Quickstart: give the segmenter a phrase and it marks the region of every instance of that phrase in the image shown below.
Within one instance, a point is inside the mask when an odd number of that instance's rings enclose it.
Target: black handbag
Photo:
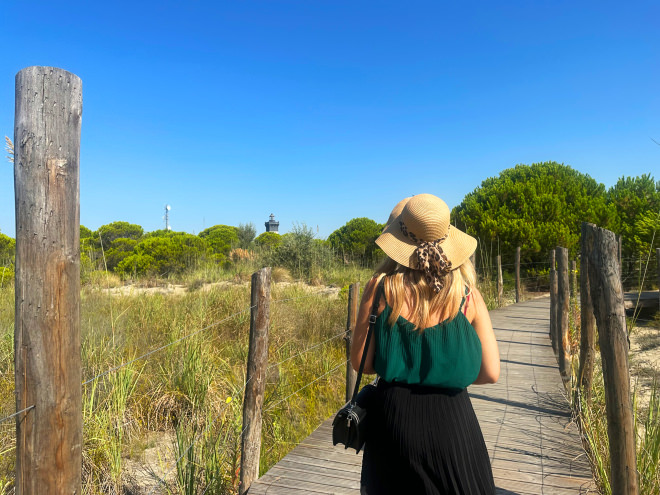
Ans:
[[[332,424],[333,430],[332,435],[333,445],[340,443],[345,445],[345,449],[354,448],[358,454],[366,442],[368,409],[376,392],[376,386],[372,383],[359,390],[361,380],[371,337],[373,333],[378,305],[382,288],[382,280],[377,288],[369,320],[369,327],[353,394],[352,399],[337,412]]]

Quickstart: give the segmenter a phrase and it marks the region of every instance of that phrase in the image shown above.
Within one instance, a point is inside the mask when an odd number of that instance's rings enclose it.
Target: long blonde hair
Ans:
[[[449,320],[457,316],[467,289],[469,294],[476,285],[476,275],[474,267],[469,257],[462,265],[445,275],[444,287],[436,294],[427,282],[423,272],[406,267],[387,257],[376,270],[374,276],[379,280],[385,276],[384,289],[386,298],[392,309],[388,322],[392,326],[401,314],[404,302],[407,302],[412,311],[407,320],[414,325],[415,329],[426,328],[436,323],[429,321],[430,315],[439,313]]]

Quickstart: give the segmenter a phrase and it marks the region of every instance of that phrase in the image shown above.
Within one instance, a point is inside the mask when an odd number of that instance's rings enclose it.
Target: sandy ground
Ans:
[[[634,327],[630,333],[630,339],[631,349],[629,362],[631,375],[631,385],[633,389],[637,391],[638,399],[640,406],[644,409],[647,407],[650,394],[650,390],[654,380],[660,380],[660,325],[656,324],[654,326]]]

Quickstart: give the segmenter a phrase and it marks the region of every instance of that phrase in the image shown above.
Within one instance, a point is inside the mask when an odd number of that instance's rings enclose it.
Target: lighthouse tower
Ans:
[[[270,220],[266,222],[265,221],[266,232],[273,232],[278,233],[279,222],[274,220],[274,214],[270,213]]]

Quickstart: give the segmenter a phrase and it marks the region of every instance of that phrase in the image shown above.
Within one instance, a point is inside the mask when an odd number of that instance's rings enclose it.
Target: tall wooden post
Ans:
[[[497,255],[496,259],[497,261],[497,288],[498,302],[498,306],[502,306],[503,290],[503,281],[501,261],[501,255]]]
[[[576,260],[571,260],[570,265],[570,297],[577,297],[577,275]]]
[[[656,248],[656,258],[657,278],[657,283],[659,290],[659,309],[660,307],[660,248]]]
[[[616,235],[617,249],[617,257],[619,265],[619,267],[620,279],[623,280],[623,275],[622,254],[622,236],[621,235],[617,236]],[[630,259],[627,264],[628,264],[628,268],[630,265]]]
[[[239,491],[240,495],[246,494],[252,482],[259,477],[259,464],[261,444],[262,418],[262,411],[266,380],[268,349],[268,332],[270,317],[270,302],[271,268],[266,267],[253,274],[251,281],[251,310],[250,333],[245,393],[243,405],[243,428]]]
[[[591,393],[595,356],[595,332],[596,324],[593,309],[591,292],[588,274],[589,259],[591,255],[591,249],[594,243],[592,237],[594,232],[592,228],[588,228],[586,223],[582,223],[581,231],[580,298],[581,331],[579,365],[578,374],[578,387],[582,392],[587,402],[587,408],[591,402]]]
[[[558,328],[557,319],[557,274],[555,268],[555,250],[553,249],[550,253],[549,287],[550,295],[550,338],[553,350],[557,354],[557,326]]]
[[[557,269],[557,323],[558,363],[562,379],[566,384],[570,379],[571,373],[570,368],[571,364],[570,357],[569,326],[569,319],[570,303],[568,249],[561,247],[556,247]]]
[[[82,439],[82,382],[80,337],[79,158],[82,109],[82,82],[77,76],[61,69],[48,67],[27,67],[16,75],[14,143],[15,147],[14,166],[16,219],[15,348],[15,387],[17,411],[35,406],[17,417],[16,493],[21,495],[51,493],[81,493]]]
[[[620,265],[617,259],[617,243],[615,235],[610,231],[588,224],[586,228],[592,230],[587,239],[590,250],[588,272],[599,337],[599,342],[602,361],[611,466],[611,490],[613,494],[634,495],[639,494],[638,479],[636,465],[635,438],[630,390],[630,381],[628,359],[628,350],[623,293],[620,275]]]
[[[353,334],[356,324],[359,307],[359,295],[360,283],[355,283],[350,285],[349,289],[348,306],[348,314],[347,319],[346,334],[344,338],[346,343],[346,356],[347,360],[346,371],[346,399],[347,403],[351,399],[357,378],[357,373],[353,368],[350,361],[350,356]]]
[[[521,289],[520,272],[521,252],[521,248],[517,246],[516,250],[515,261],[515,279],[516,303],[520,302]]]

